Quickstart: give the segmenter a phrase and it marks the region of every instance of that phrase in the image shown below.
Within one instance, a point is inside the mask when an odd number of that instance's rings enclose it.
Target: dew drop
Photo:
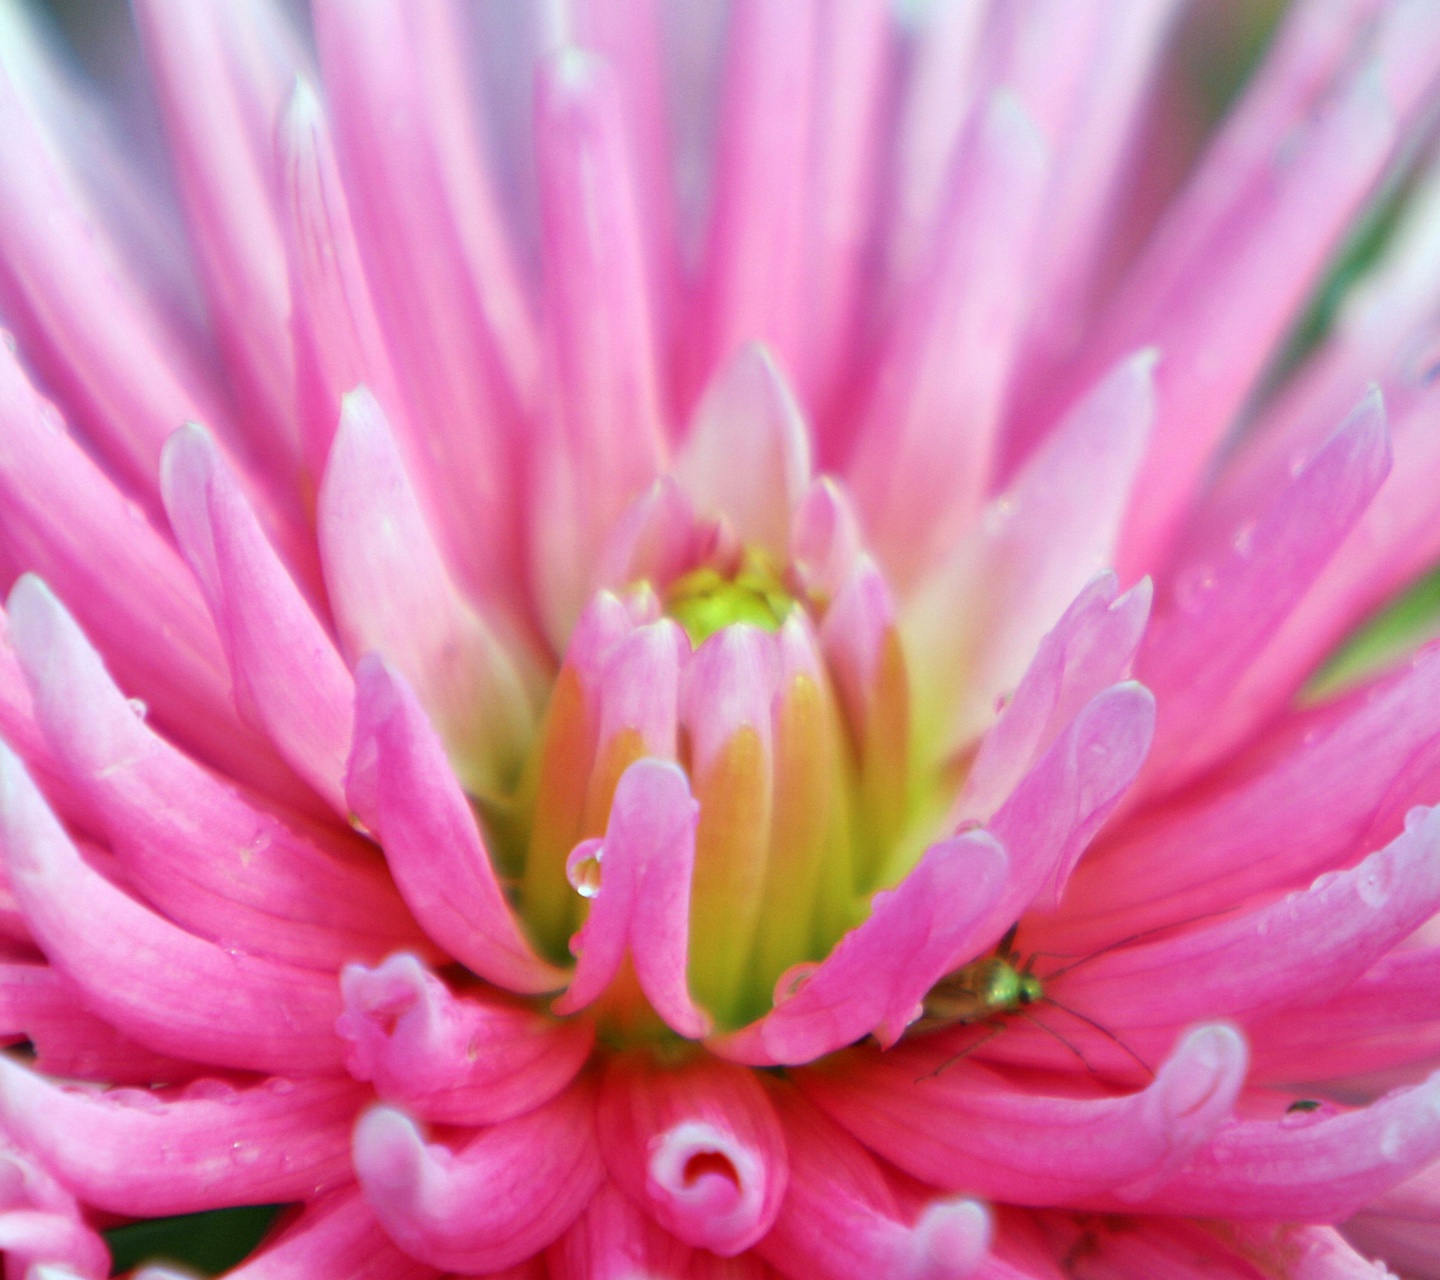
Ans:
[[[143,699],[137,698],[128,698],[127,703],[131,710],[141,722],[145,720],[148,714],[148,705]]]
[[[1336,1113],[1334,1105],[1325,1101],[1313,1099],[1301,1099],[1291,1104],[1279,1121],[1280,1126],[1287,1129],[1294,1129],[1307,1127],[1323,1121]]]
[[[1309,892],[1316,893],[1322,892],[1340,877],[1341,873],[1336,871],[1327,871],[1314,879],[1309,888]]]
[[[238,1103],[240,1094],[237,1089],[230,1083],[219,1079],[207,1078],[197,1080],[186,1088],[184,1096],[187,1100],[219,1101],[232,1105]]]
[[[776,982],[772,998],[773,1006],[778,1007],[796,996],[809,980],[819,966],[814,962],[802,962],[790,967],[782,973]]]
[[[1181,610],[1191,613],[1199,612],[1203,607],[1209,594],[1215,587],[1214,571],[1207,565],[1199,565],[1187,569],[1178,576],[1174,589],[1176,603]]]
[[[1381,866],[1371,865],[1362,869],[1356,879],[1356,894],[1364,904],[1373,908],[1377,908],[1383,905],[1389,897],[1390,878]]]
[[[258,1145],[235,1142],[232,1147],[232,1156],[235,1162],[241,1165],[253,1165],[259,1161],[262,1153]]]
[[[1252,519],[1245,522],[1236,529],[1231,539],[1231,544],[1237,554],[1243,558],[1248,558],[1253,550],[1254,536],[1257,522]]]
[[[602,877],[603,843],[596,838],[579,843],[567,858],[566,871],[567,879],[573,889],[581,896],[588,899],[594,899],[601,891]]]
[[[40,420],[44,425],[46,430],[53,436],[63,436],[65,432],[65,419],[60,416],[60,410],[47,400],[41,400],[40,405]]]

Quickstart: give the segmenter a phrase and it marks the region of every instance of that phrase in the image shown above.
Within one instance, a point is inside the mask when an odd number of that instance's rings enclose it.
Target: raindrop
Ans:
[[[790,967],[782,973],[775,984],[772,1000],[774,1006],[778,1007],[796,996],[809,980],[819,966],[814,962],[803,962]]]
[[[567,860],[566,870],[567,880],[579,895],[588,899],[596,898],[601,889],[602,877],[601,866],[604,854],[603,843],[596,838],[577,845]]]
[[[1236,553],[1243,558],[1248,558],[1253,550],[1254,536],[1257,522],[1253,519],[1245,522],[1237,528],[1232,536],[1231,543]]]
[[[51,435],[61,436],[65,435],[65,426],[63,418],[59,411],[53,403],[47,400],[42,400],[39,407],[39,414],[42,424]]]
[[[126,700],[127,704],[139,720],[144,721],[148,714],[148,704],[142,699],[133,697]]]
[[[1304,1128],[1323,1121],[1336,1113],[1335,1106],[1322,1100],[1310,1099],[1301,1099],[1291,1103],[1279,1122],[1281,1127],[1289,1129]]]
[[[1207,565],[1199,565],[1187,569],[1177,577],[1174,590],[1176,603],[1182,611],[1193,613],[1198,612],[1204,607],[1207,595],[1215,588],[1215,578],[1212,569]]]
[[[1390,878],[1380,866],[1372,865],[1361,869],[1356,880],[1356,894],[1364,904],[1373,908],[1377,908],[1384,904],[1389,896]]]

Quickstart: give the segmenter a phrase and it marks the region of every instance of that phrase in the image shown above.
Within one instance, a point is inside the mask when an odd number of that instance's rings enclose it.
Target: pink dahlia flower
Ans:
[[[228,1274],[248,1280],[419,1280],[433,1276],[1025,1280],[1223,1276],[1339,1280],[1440,1267],[1440,814],[1440,649],[1426,649],[1336,695],[1296,697],[1337,640],[1440,555],[1440,183],[1424,151],[1440,102],[1440,9],[1434,0],[1315,0],[1294,6],[1245,92],[1182,181],[1171,0],[938,3],[902,17],[881,0],[734,0],[730,7],[609,0],[509,10],[448,0],[315,0],[304,24],[282,0],[135,0],[137,49],[112,32],[106,100],[53,59],[12,4],[0,25],[0,308],[16,337],[0,354],[0,558],[9,588],[0,669],[0,1063],[0,1238],[8,1280],[99,1280],[113,1225],[240,1205],[288,1205],[259,1251]],[[1298,371],[1274,362],[1359,213],[1405,182],[1387,252]],[[169,153],[148,146],[141,57]]]

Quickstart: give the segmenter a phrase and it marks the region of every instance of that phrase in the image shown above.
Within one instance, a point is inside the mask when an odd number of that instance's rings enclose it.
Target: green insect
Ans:
[[[909,1028],[907,1034],[919,1034],[959,1026],[987,1026],[988,1030],[929,1074],[937,1075],[957,1059],[970,1055],[1002,1031],[1011,1015],[1021,1017],[1061,1044],[1092,1074],[1101,1074],[1074,1043],[1030,1011],[1037,1005],[1058,1009],[1111,1041],[1153,1078],[1154,1070],[1116,1035],[1085,1014],[1058,1001],[1046,991],[1046,983],[1092,959],[1101,952],[1071,962],[1043,979],[1032,970],[1041,953],[1033,953],[1023,960],[1014,945],[1019,923],[1007,932],[993,952],[942,977],[924,998],[921,1017]]]

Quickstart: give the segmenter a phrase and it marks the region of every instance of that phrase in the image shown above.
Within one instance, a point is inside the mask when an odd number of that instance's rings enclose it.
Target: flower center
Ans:
[[[786,589],[772,556],[758,548],[747,548],[737,571],[730,577],[711,565],[703,565],[682,575],[669,585],[665,593],[665,611],[685,629],[693,645],[698,646],[725,627],[740,623],[748,623],[773,633],[778,631],[796,602]]]

